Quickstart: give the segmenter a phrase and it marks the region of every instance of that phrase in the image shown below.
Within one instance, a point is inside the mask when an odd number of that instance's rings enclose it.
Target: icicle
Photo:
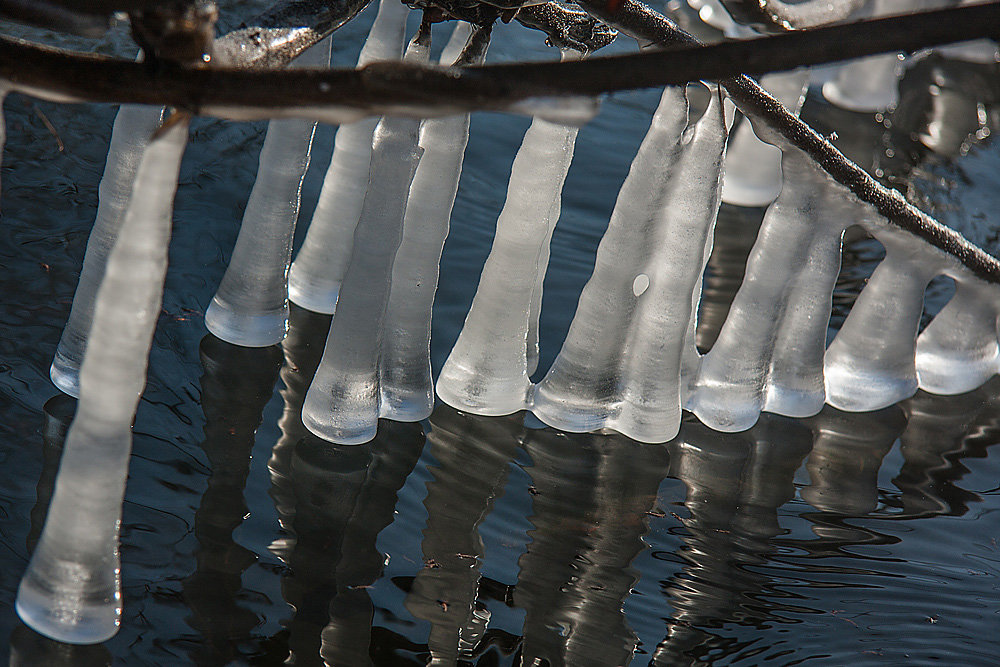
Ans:
[[[51,379],[60,390],[74,397],[80,396],[79,376],[94,313],[96,295],[104,275],[109,255],[117,239],[124,221],[132,187],[143,153],[153,134],[162,124],[163,108],[131,105],[123,105],[119,110],[114,123],[108,157],[99,189],[99,203],[95,221],[89,238],[80,276],[69,318],[61,336],[50,370]]]
[[[70,643],[97,643],[110,637],[118,630],[121,608],[118,532],[131,443],[131,426],[144,384],[149,351],[161,304],[171,226],[172,204],[188,130],[187,117],[176,118],[148,146],[138,168],[134,186],[119,238],[108,258],[106,274],[97,295],[92,332],[80,375],[81,395],[76,416],[68,434],[56,488],[42,536],[19,588],[16,607],[23,621],[44,635]]]
[[[681,410],[681,363],[697,297],[692,295],[699,284],[711,245],[712,231],[718,208],[722,162],[726,136],[722,102],[716,88],[705,116],[685,132],[687,109],[683,89],[667,88],[645,139],[622,188],[607,231],[599,247],[594,272],[583,291],[566,340],[552,368],[535,389],[531,411],[548,425],[578,433],[608,426],[642,442],[666,442],[678,432]]]
[[[426,121],[421,124],[419,143],[423,153],[412,182],[403,224],[403,238],[393,264],[391,287],[384,328],[388,334],[383,341],[380,365],[381,416],[398,421],[418,421],[430,415],[435,403],[430,361],[431,311],[438,282],[439,264],[458,187],[464,154],[469,135],[469,114]],[[459,22],[441,58],[443,64],[451,64],[459,56],[471,33],[470,24]]]
[[[251,347],[266,347],[280,342],[285,336],[288,319],[287,271],[291,258],[292,242],[299,211],[302,183],[309,164],[311,147],[316,123],[297,119],[277,119],[270,122],[260,154],[258,173],[248,202],[230,263],[205,315],[206,326],[213,334],[230,343]],[[292,67],[328,66],[332,42],[329,36],[292,63]]]
[[[897,54],[891,53],[851,61],[840,68],[834,78],[823,85],[822,92],[826,99],[837,106],[848,110],[860,112],[881,112],[894,107],[898,101],[898,92],[897,83],[903,66]]]
[[[724,174],[723,201],[742,206],[767,206],[777,197],[781,189],[781,150],[775,146],[761,141],[757,136],[749,119],[745,119],[732,137],[727,148]],[[791,112],[797,115],[801,109],[808,83],[809,73],[807,69],[764,75],[759,83]]]
[[[530,386],[528,374],[528,347],[532,300],[544,274],[540,266],[560,212],[562,188],[571,162],[578,129],[535,118],[526,133],[513,164],[505,203],[498,219],[493,246],[485,264],[473,303],[458,339],[444,365],[436,386],[439,397],[453,407],[484,415],[510,414],[524,408]]]
[[[353,248],[321,363],[306,396],[302,421],[315,435],[340,444],[362,444],[374,438],[380,413],[379,365],[394,259],[402,240],[406,200],[422,150],[418,144],[419,120],[385,117],[377,124],[374,135],[368,193],[365,197],[354,238]],[[407,50],[404,60],[410,62],[426,62],[429,48],[417,36]]]
[[[803,152],[786,147],[783,159],[784,186],[777,200],[769,207],[747,264],[745,277],[715,344],[703,360],[688,407],[707,425],[721,431],[743,431],[755,423],[763,409],[789,416],[803,417],[815,414],[824,406],[823,358],[833,290],[840,266],[841,236],[851,213],[839,202],[853,198],[845,189],[834,186]]]
[[[858,112],[882,112],[895,107],[899,99],[898,81],[902,73],[902,63],[898,53],[887,53],[850,61],[836,68],[833,78],[822,84],[822,94],[832,104],[845,109]],[[866,10],[867,18],[880,15],[889,15],[899,11],[899,0],[871,0]]]
[[[886,248],[886,255],[859,296],[842,327],[827,351],[825,361],[825,376],[827,403],[842,410],[855,412],[876,410],[893,404],[914,394],[918,387],[915,366],[915,348],[925,289],[930,281],[940,270],[938,262],[929,261],[915,244],[880,235],[879,239]]]
[[[288,275],[289,298],[298,305],[315,312],[330,314],[334,312],[341,284],[351,257],[354,232],[361,214],[367,188],[373,136],[378,117],[341,125],[336,134],[334,150],[310,227]],[[405,42],[405,23],[410,9],[397,0],[383,0],[357,63],[359,67],[381,60],[398,60],[402,55]]]
[[[975,279],[956,279],[957,286],[955,295],[938,314],[917,339],[915,364],[920,388],[936,394],[959,394],[975,389],[1000,370],[1000,353],[997,336],[997,320],[1000,313],[1000,291],[996,286],[983,284]]]

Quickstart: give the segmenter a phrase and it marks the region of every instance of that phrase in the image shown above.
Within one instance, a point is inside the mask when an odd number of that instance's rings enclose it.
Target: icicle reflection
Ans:
[[[282,585],[282,596],[295,611],[286,624],[289,661],[303,665],[324,664],[371,665],[368,657],[373,609],[367,589],[380,575],[386,557],[376,549],[375,538],[392,520],[397,494],[415,465],[425,442],[419,425],[383,423],[370,446],[363,448],[332,446],[310,434],[300,420],[306,389],[319,363],[330,318],[293,307],[288,338],[284,341],[285,361],[282,367],[284,410],[280,424],[282,435],[268,464],[272,483],[272,494],[283,530],[288,535],[270,547],[291,570]]]
[[[201,360],[204,373],[201,380],[202,404],[205,416],[204,439],[200,445],[210,465],[207,487],[195,512],[193,530],[198,542],[195,571],[182,582],[182,597],[192,613],[187,622],[203,637],[192,657],[196,664],[223,664],[239,657],[238,645],[233,639],[249,632],[257,623],[256,615],[238,601],[243,574],[257,559],[252,552],[237,542],[233,535],[249,512],[244,496],[257,427],[261,424],[263,407],[271,397],[281,358],[278,347],[248,348],[232,345],[209,334],[201,342]]]

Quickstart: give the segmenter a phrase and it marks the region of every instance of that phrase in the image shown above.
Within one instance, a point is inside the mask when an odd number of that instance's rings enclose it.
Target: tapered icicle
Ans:
[[[176,118],[149,144],[141,160],[119,237],[108,258],[106,274],[97,294],[90,340],[80,375],[81,395],[75,419],[68,434],[54,494],[43,533],[19,589],[16,606],[21,619],[42,634],[68,643],[98,643],[117,632],[121,613],[121,601],[118,535],[131,443],[131,426],[144,384],[151,341],[160,310],[171,226],[172,204],[188,131],[187,117]]]
[[[893,108],[898,101],[898,80],[903,66],[896,53],[890,53],[859,59],[845,64],[838,70],[835,78],[825,83],[822,88],[823,97],[835,105],[848,110],[860,112],[878,112]]]
[[[678,433],[681,411],[681,367],[696,299],[691,297],[700,284],[720,200],[721,172],[726,136],[723,105],[716,88],[704,116],[687,131],[687,107],[683,89],[668,87],[621,191],[608,228],[598,250],[594,273],[584,289],[567,338],[552,368],[534,391],[532,410],[543,422],[561,429],[579,432],[609,427],[643,442],[664,442]]]
[[[374,438],[380,414],[380,359],[395,256],[402,240],[406,201],[422,151],[418,144],[420,121],[411,119],[384,117],[375,128],[368,190],[354,237],[353,249],[321,362],[304,403],[303,422],[315,435],[339,444],[362,444]],[[410,62],[427,62],[428,47],[414,39],[403,60]]]
[[[388,335],[383,339],[379,378],[382,416],[397,421],[418,421],[430,416],[434,405],[434,393],[430,361],[431,312],[438,281],[440,260],[458,187],[465,150],[469,135],[469,114],[426,120],[421,125],[419,142],[423,153],[411,184],[403,225],[403,237],[393,264],[391,288],[384,328]],[[451,64],[461,52],[471,33],[470,24],[459,22],[442,56],[442,64]]]
[[[756,423],[762,409],[800,418],[818,413],[824,404],[823,357],[834,286],[840,267],[841,236],[845,227],[851,223],[849,210],[839,202],[852,199],[850,194],[835,186],[801,151],[786,147],[783,159],[784,186],[777,200],[769,207],[747,264],[745,277],[715,344],[703,360],[693,395],[687,405],[705,424],[720,431],[742,431]]]
[[[920,335],[917,340],[915,364],[920,388],[932,393],[943,394],[960,394],[975,389],[1000,370],[1000,352],[997,335],[997,320],[1000,313],[1000,295],[996,286],[986,285],[974,279],[965,279],[958,282],[955,295]]]
[[[757,136],[749,119],[745,119],[733,135],[727,148],[724,174],[723,201],[742,206],[766,206],[776,198],[781,190],[781,150],[775,146],[761,141]],[[809,77],[807,68],[793,71],[764,75],[759,83],[791,112],[797,115],[804,100]]]
[[[360,217],[367,189],[372,147],[372,135],[379,119],[375,117],[339,126],[331,159],[308,232],[288,274],[289,297],[294,303],[314,312],[330,314],[334,312],[341,284],[351,257],[354,233]],[[381,60],[397,60],[402,56],[405,43],[405,26],[409,8],[397,0],[383,0],[357,63],[359,67]]]
[[[512,167],[506,201],[498,219],[492,249],[486,261],[472,306],[458,339],[443,367],[436,388],[441,399],[456,408],[484,415],[509,414],[525,408],[530,386],[528,371],[528,348],[532,301],[544,275],[541,262],[547,258],[547,248],[560,213],[562,188],[571,163],[578,129],[535,118],[525,135]]]
[[[827,403],[841,410],[856,412],[876,410],[896,403],[914,394],[918,387],[915,364],[915,346],[926,286],[940,270],[937,262],[929,261],[913,244],[880,236],[887,253],[853,306],[846,320],[827,351],[825,359],[825,378]]]
[[[99,203],[95,221],[89,238],[83,263],[69,318],[61,336],[50,370],[51,379],[60,390],[74,397],[80,396],[79,375],[93,318],[97,292],[105,273],[108,258],[122,227],[134,181],[143,153],[153,134],[162,124],[163,108],[132,105],[123,105],[119,110],[114,123],[109,151],[102,179],[99,186]]]
[[[265,347],[281,342],[287,330],[288,315],[287,272],[291,258],[292,242],[299,211],[302,185],[309,163],[316,123],[298,119],[278,119],[270,121],[260,154],[258,172],[244,215],[230,263],[205,315],[206,327],[216,336],[233,344],[251,347]],[[302,55],[292,66],[324,67],[329,64],[332,39],[328,37]]]

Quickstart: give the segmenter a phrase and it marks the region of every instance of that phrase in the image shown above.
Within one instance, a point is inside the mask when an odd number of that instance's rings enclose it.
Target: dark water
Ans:
[[[525,427],[522,415],[480,419],[441,405],[424,425],[383,423],[373,444],[338,448],[308,436],[298,413],[330,319],[296,309],[284,348],[240,349],[206,335],[201,316],[225,267],[254,175],[264,126],[198,120],[182,172],[166,295],[139,414],[121,532],[125,609],[121,633],[101,647],[69,647],[40,637],[19,623],[12,608],[17,585],[42,524],[73,402],[57,395],[46,373],[68,311],[91,221],[114,109],[83,105],[59,106],[12,95],[5,104],[10,138],[4,155],[0,265],[0,636],[16,665],[413,665],[434,664],[613,666],[621,665],[900,664],[994,665],[998,663],[1000,608],[1000,456],[1000,381],[958,398],[921,395],[877,414],[852,415],[829,409],[806,421],[765,415],[747,434],[716,434],[689,418],[677,439],[664,446],[643,446],[616,435],[571,435]],[[811,102],[806,112],[859,160],[992,249],[997,249],[1000,152],[990,139],[958,150],[956,158],[932,154],[914,140],[928,114],[931,84],[952,96],[947,127],[965,127],[971,111],[996,132],[996,69],[930,60],[913,70],[904,83],[905,106],[885,123]],[[649,91],[614,97],[581,133],[553,245],[542,320],[542,369],[556,355],[617,192],[658,97]],[[476,115],[435,311],[433,357],[438,368],[458,333],[486,255],[525,118]],[[710,346],[737,286],[762,212],[725,208],[708,277],[699,343]],[[882,253],[874,241],[857,238],[848,246],[835,300],[837,326]],[[544,56],[538,37],[506,25],[496,36],[496,58]],[[333,130],[321,127],[304,193],[303,219],[309,218],[331,147]],[[349,25],[335,48],[339,64],[351,62],[363,29]],[[930,313],[947,301],[949,286],[940,283],[927,295]]]

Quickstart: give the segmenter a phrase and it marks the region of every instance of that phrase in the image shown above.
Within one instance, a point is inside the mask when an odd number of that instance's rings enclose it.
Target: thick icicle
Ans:
[[[727,149],[724,173],[723,201],[742,206],[766,206],[776,198],[781,190],[781,150],[775,146],[761,141],[757,136],[749,119],[745,120],[732,136]],[[797,115],[804,100],[809,77],[808,69],[801,69],[788,72],[769,74],[762,77],[759,83],[791,112]]]
[[[960,394],[975,389],[1000,370],[1000,353],[997,336],[997,320],[1000,313],[1000,295],[996,286],[986,285],[976,279],[957,279],[956,294],[920,335],[917,340],[915,364],[920,388],[935,394]]]
[[[278,119],[270,121],[259,159],[258,173],[248,202],[230,263],[205,315],[206,326],[215,336],[233,344],[251,347],[266,347],[280,342],[285,336],[288,319],[287,273],[291,255],[293,237],[299,211],[302,183],[308,168],[316,123],[298,119]],[[332,40],[328,37],[302,55],[292,66],[328,66]]]
[[[840,240],[844,229],[849,223],[849,210],[838,202],[851,199],[851,195],[833,184],[802,152],[790,147],[784,151],[783,164],[784,184],[778,199],[769,207],[747,264],[744,282],[735,298],[715,345],[702,361],[694,393],[687,405],[706,425],[721,431],[742,431],[755,424],[763,409],[798,418],[818,413],[824,404],[823,358],[833,290],[840,266]]]
[[[162,124],[163,108],[132,105],[123,105],[119,110],[114,123],[109,151],[103,176],[99,186],[99,203],[95,221],[89,238],[80,276],[69,318],[61,336],[50,370],[51,379],[60,390],[75,397],[80,396],[79,375],[94,314],[96,296],[104,274],[109,255],[117,239],[124,221],[135,176],[145,149],[152,135]]]
[[[417,421],[429,417],[434,407],[434,393],[430,361],[431,311],[438,282],[439,264],[457,192],[465,150],[469,135],[469,114],[423,121],[420,129],[420,146],[423,151],[412,182],[403,223],[403,237],[393,264],[391,287],[384,328],[388,335],[383,338],[379,382],[382,417],[398,421]],[[471,33],[470,24],[459,22],[441,58],[442,64],[451,64],[461,53]]]
[[[372,135],[379,119],[375,117],[339,126],[336,136],[334,148],[310,227],[288,275],[289,298],[298,305],[315,312],[330,314],[334,312],[341,284],[351,257],[354,233],[360,217],[367,189],[372,147]],[[402,55],[405,42],[405,24],[409,9],[397,0],[383,0],[358,60],[358,67],[380,60],[398,60]]]
[[[377,126],[374,135],[368,193],[365,197],[354,238],[353,248],[321,363],[306,396],[302,421],[315,435],[339,444],[362,444],[374,438],[380,413],[379,363],[395,256],[402,240],[406,201],[422,151],[418,144],[420,121],[411,119],[384,117]],[[429,48],[414,39],[407,51],[405,61],[426,62]]]
[[[506,201],[498,219],[494,243],[485,264],[473,303],[458,339],[443,367],[436,388],[441,399],[456,408],[483,415],[511,414],[525,407],[530,387],[528,372],[528,347],[532,300],[544,274],[541,263],[547,256],[547,247],[560,213],[562,188],[571,162],[578,129],[535,118],[525,135],[512,167]]]
[[[928,259],[910,240],[878,235],[887,253],[853,306],[846,320],[827,351],[825,359],[825,378],[827,403],[841,410],[856,412],[876,410],[896,403],[914,394],[918,387],[915,364],[915,346],[926,287],[932,278],[940,272],[940,263]]]
[[[148,146],[138,168],[130,201],[118,239],[108,258],[106,274],[97,295],[90,341],[80,374],[81,396],[76,416],[68,434],[55,491],[43,533],[19,589],[16,606],[22,619],[41,634],[70,643],[96,643],[111,637],[118,629],[121,611],[118,533],[131,444],[131,426],[144,384],[151,341],[160,310],[171,226],[172,204],[188,130],[187,118],[177,118]]]
[[[568,336],[552,368],[535,389],[531,410],[544,422],[561,429],[578,432],[610,427],[643,442],[664,442],[678,433],[681,411],[681,365],[695,300],[691,297],[701,280],[719,204],[721,169],[726,137],[722,103],[716,88],[705,116],[685,132],[687,106],[682,89],[668,88],[620,193],[608,229],[598,250],[594,273],[582,293]]]

